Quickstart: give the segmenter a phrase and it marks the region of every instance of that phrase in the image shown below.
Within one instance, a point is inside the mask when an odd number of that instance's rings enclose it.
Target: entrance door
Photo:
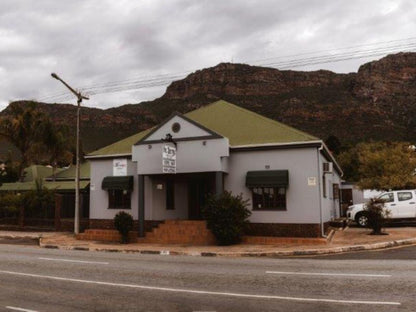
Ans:
[[[189,197],[188,204],[189,220],[202,220],[202,209],[205,204],[207,196],[212,192],[212,184],[209,178],[203,178],[195,178],[190,180],[188,186],[188,191]]]

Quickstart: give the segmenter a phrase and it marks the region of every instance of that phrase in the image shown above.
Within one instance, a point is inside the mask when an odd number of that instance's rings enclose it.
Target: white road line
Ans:
[[[94,264],[102,264],[106,265],[110,263],[106,262],[102,262],[90,261],[79,260],[67,259],[53,258],[39,257],[38,259],[42,260],[53,261],[71,262],[77,263]]]
[[[401,305],[401,302],[375,301],[349,300],[343,300],[319,298],[290,297],[286,296],[262,295],[237,293],[219,292],[198,290],[182,289],[150,286],[133,284],[129,284],[105,282],[61,277],[44,275],[34,274],[0,270],[0,274],[4,274],[47,279],[61,281],[65,281],[89,284],[132,288],[139,289],[162,291],[169,292],[184,293],[195,294],[212,295],[244,298],[259,299],[270,299],[294,301],[307,302],[321,302],[330,303],[353,304],[378,305]]]
[[[276,271],[268,271],[264,272],[267,274],[271,274],[292,275],[302,275],[323,276],[334,276],[355,277],[383,277],[383,278],[387,277],[391,277],[391,275],[375,274],[368,274],[348,273],[328,273],[324,272],[324,273],[304,272],[296,272]]]
[[[38,311],[27,309],[17,307],[7,306],[6,305],[6,309],[17,311],[30,312],[36,312]]]

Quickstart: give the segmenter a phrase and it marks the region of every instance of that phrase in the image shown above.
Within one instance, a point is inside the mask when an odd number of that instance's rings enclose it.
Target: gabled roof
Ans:
[[[122,156],[131,155],[132,151],[132,146],[150,132],[153,128],[143,131],[131,136],[107,146],[93,152],[87,155],[87,157],[92,156],[106,156],[110,155],[114,156],[118,155]]]
[[[24,169],[24,177],[23,182],[32,182],[38,179],[43,179],[52,174],[52,167],[39,165],[33,165]]]
[[[0,191],[16,191],[14,192],[23,191],[36,190],[36,182],[15,182],[13,183],[3,183],[0,187]],[[75,191],[75,181],[57,181],[55,182],[43,181],[41,186],[50,190],[69,191]],[[80,181],[80,190],[86,189],[89,185],[90,181]]]
[[[60,181],[67,180],[74,180],[75,178],[75,174],[76,166],[70,166],[70,167],[66,169],[62,169],[55,175],[55,179]],[[86,161],[80,164],[80,179],[89,179],[90,177],[90,161]],[[52,174],[45,179],[48,180],[52,180]]]
[[[231,146],[278,143],[302,142],[309,141],[315,141],[319,139],[306,133],[248,110],[222,100],[211,104],[190,112],[184,115],[211,130],[223,136],[228,138]]]
[[[250,145],[275,144],[303,142],[320,140],[318,138],[286,125],[222,100],[213,103],[190,112],[184,115],[191,120],[229,139],[230,145],[232,147]],[[131,155],[132,146],[147,135],[153,128],[141,132],[91,153],[87,156],[97,157],[102,156],[106,157],[121,155]]]

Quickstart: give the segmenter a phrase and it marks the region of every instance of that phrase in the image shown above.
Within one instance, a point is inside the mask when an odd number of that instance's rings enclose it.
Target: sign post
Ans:
[[[162,169],[163,173],[174,174],[176,173],[176,147],[167,145],[163,145],[162,160]]]

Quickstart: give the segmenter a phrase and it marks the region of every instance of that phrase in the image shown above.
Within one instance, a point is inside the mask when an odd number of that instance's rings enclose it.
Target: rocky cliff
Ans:
[[[161,121],[175,111],[184,113],[219,99],[223,99],[308,132],[323,139],[333,135],[339,138],[342,143],[355,143],[366,140],[405,140],[416,142],[416,53],[398,53],[361,66],[357,73],[339,74],[324,70],[307,72],[297,71],[281,71],[277,69],[239,64],[222,63],[214,67],[197,71],[181,80],[172,82],[163,96],[152,101],[118,107],[105,110],[90,108],[82,108],[82,139],[85,151],[90,151],[154,125]],[[39,109],[49,114],[57,124],[64,124],[72,127],[75,123],[75,106],[70,105],[38,103]],[[10,105],[25,105],[26,102],[15,102]],[[7,117],[7,107],[0,116]]]

